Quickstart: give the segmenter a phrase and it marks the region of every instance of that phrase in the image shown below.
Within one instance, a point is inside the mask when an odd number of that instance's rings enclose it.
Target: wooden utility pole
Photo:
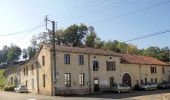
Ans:
[[[56,66],[56,49],[55,36],[56,38],[55,33],[55,21],[48,20],[47,16],[45,19],[46,24],[46,28],[51,34],[52,32],[52,45],[53,51],[52,49],[53,62],[53,66],[51,66],[52,71],[51,69],[52,82],[53,86],[52,84],[53,88],[53,95],[56,95],[57,91],[57,86],[56,88],[57,80],[56,82],[57,79],[56,74],[57,76],[56,69],[57,71]],[[52,23],[52,30],[50,31],[47,26],[47,23],[48,21]]]

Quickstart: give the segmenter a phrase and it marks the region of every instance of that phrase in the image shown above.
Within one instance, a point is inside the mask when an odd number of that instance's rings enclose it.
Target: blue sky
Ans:
[[[96,32],[99,37],[103,40],[114,40],[125,41],[129,39],[132,39],[136,37],[150,34],[166,30],[170,30],[170,2],[167,2],[169,0],[0,0],[0,31],[1,29],[0,35],[9,34],[25,30],[30,29],[40,24],[44,19],[44,15],[49,15],[49,18],[58,22],[57,28],[65,28],[73,24],[78,24],[83,23],[87,25],[94,26]],[[36,35],[42,32],[46,31],[44,26],[32,32],[22,33],[17,35],[7,36],[0,36],[0,49],[4,45],[9,45],[13,43],[23,48],[27,48],[30,44],[30,40],[32,35]],[[163,47],[167,46],[170,47],[170,33],[165,33],[160,35],[159,35],[139,40],[129,42],[127,43],[132,43],[136,45],[140,48],[146,48],[150,46],[156,46]],[[162,3],[162,2],[166,2],[160,6],[156,6],[149,8],[148,7]],[[147,8],[141,11],[137,11],[144,8]],[[136,13],[130,13],[134,11]]]

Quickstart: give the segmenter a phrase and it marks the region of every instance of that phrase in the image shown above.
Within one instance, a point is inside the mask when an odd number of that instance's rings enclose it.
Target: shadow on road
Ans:
[[[148,95],[152,95],[159,94],[157,95],[165,93],[170,93],[170,89],[166,89],[168,90],[160,90],[146,91],[133,91],[130,93],[120,93],[122,94],[114,93],[109,92],[111,93],[97,93],[82,95],[72,95],[62,96],[65,97],[73,97],[77,98],[75,97],[88,98],[96,98],[111,99],[121,99],[134,97]]]

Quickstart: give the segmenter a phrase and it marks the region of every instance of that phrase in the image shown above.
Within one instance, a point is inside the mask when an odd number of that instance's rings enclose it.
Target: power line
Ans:
[[[69,17],[69,18],[70,19],[75,18],[86,17],[93,14],[99,14],[96,12],[101,12],[100,8],[101,9],[102,9],[103,11],[114,10],[110,8],[115,7],[123,6],[124,5],[119,5],[117,6],[112,4],[124,3],[126,1],[122,0],[124,1],[112,2],[107,2],[109,1],[105,2],[107,1],[101,2],[97,2],[99,6],[96,6],[96,4],[89,7],[88,8],[87,6],[85,10],[84,15],[80,14],[83,12],[77,11],[73,11],[65,14],[69,15],[67,16],[60,16],[59,14],[59,18],[65,17]],[[72,16],[72,18],[70,18],[70,17],[73,13],[78,13],[74,15],[81,15],[79,16],[74,16],[76,17]],[[94,7],[94,9],[86,9],[89,8],[92,7]],[[128,2],[131,3],[135,1],[130,1],[132,2]],[[137,1],[139,0],[134,0]],[[100,5],[101,4],[103,5]],[[112,6],[109,6],[110,5]]]
[[[18,42],[23,40],[25,38],[31,33],[36,30],[46,25],[43,25],[45,24],[41,25],[40,25],[36,27],[35,27],[27,32],[28,34],[25,34],[22,38],[18,39],[15,43],[19,43]],[[28,32],[29,32],[30,33],[28,33]]]
[[[41,26],[41,24],[45,21],[41,22],[38,26],[28,29],[21,31],[13,33],[0,35],[1,36],[9,36],[14,35],[23,34],[33,30],[36,29],[36,28]]]
[[[138,0],[133,0],[135,1],[126,2],[122,2],[125,4],[119,5],[112,5],[116,3],[120,3],[123,1],[119,2],[121,1],[117,2],[111,3],[106,2],[109,4],[97,7],[95,9],[91,9],[85,10],[87,11],[83,14],[74,14],[76,15],[80,15],[78,16],[71,16],[70,18],[70,15],[68,16],[69,18],[65,20],[72,20],[74,17],[74,19],[77,18],[88,17],[89,16],[98,14],[102,11],[110,11],[108,10],[113,11],[113,9],[111,8],[116,7],[122,7],[129,6],[131,4],[138,2]],[[63,15],[62,17],[64,17]],[[112,6],[109,6],[110,5]]]
[[[138,13],[142,11],[144,11],[152,8],[166,4],[170,3],[170,0],[163,2],[149,6],[150,7],[147,7],[133,11],[120,15],[108,18],[109,19],[105,19],[98,21],[97,21],[93,23],[90,24],[96,24],[102,22],[113,20],[114,18],[118,18],[122,17],[133,14]]]
[[[144,35],[146,36],[139,37],[132,39],[124,41],[124,42],[128,42],[142,39],[154,36],[166,33],[169,33],[170,31],[170,30],[165,30],[167,31],[163,31],[155,33],[148,35]]]

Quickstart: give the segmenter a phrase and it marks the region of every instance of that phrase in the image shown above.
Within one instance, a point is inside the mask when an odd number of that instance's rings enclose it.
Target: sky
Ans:
[[[127,41],[127,40],[164,31],[166,30],[170,30],[170,0],[0,0],[0,49],[5,45],[9,46],[13,43],[19,46],[23,49],[23,48],[27,48],[30,44],[30,40],[33,35],[37,35],[42,32],[46,32],[45,26],[41,26],[44,24],[44,18],[46,14],[50,20],[55,20],[57,23],[57,29],[63,29],[71,25],[83,23],[89,26],[93,26],[97,34],[101,39],[106,41],[109,40]],[[165,33],[151,37],[133,41],[128,42],[126,43],[131,43],[135,45],[139,48],[146,48],[150,46],[157,46],[161,48],[168,46],[170,49],[170,32]],[[16,35],[8,35],[14,33]],[[38,27],[34,30],[31,30],[36,27]],[[23,31],[28,30],[28,33]]]

